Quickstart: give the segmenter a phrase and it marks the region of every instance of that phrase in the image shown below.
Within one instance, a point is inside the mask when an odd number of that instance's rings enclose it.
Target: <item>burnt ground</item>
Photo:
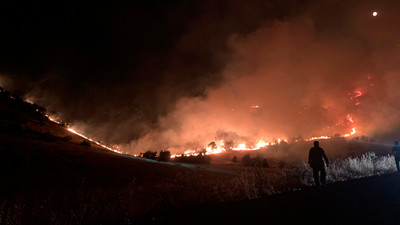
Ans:
[[[326,185],[321,187],[281,194],[259,199],[216,205],[199,205],[183,209],[173,209],[162,215],[155,216],[147,221],[150,224],[264,224],[378,224],[400,224],[400,174],[394,173]]]

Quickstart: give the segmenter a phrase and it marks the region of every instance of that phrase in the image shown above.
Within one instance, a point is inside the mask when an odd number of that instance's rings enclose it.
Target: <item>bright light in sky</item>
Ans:
[[[378,13],[375,11],[372,13],[373,16],[377,16]]]

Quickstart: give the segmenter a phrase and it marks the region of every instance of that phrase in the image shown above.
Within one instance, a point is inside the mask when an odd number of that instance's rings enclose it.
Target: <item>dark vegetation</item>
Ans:
[[[282,160],[281,159],[278,163],[278,167],[281,169],[285,168],[286,162]]]
[[[148,159],[156,160],[157,153],[156,151],[152,152],[153,151],[148,151],[144,153],[139,154],[141,155],[141,157]]]
[[[171,157],[171,155],[170,151],[165,150],[161,150],[159,156],[158,160],[160,161],[164,161],[166,162],[170,161]]]
[[[237,156],[233,156],[232,158],[232,162],[236,163],[237,161],[238,163],[238,159]]]
[[[269,166],[269,165],[268,161],[264,158],[258,155],[257,156],[252,158],[250,155],[251,154],[245,154],[241,159],[243,166],[247,167],[251,166],[258,167],[268,168]]]
[[[85,140],[83,140],[80,144],[80,145],[88,147],[91,147],[91,145],[89,141]]]
[[[400,174],[386,174],[388,175],[377,176],[333,184],[324,186],[317,190],[312,188],[307,190],[292,192],[265,198],[256,199],[249,201],[239,201],[231,203],[216,205],[198,205],[191,207],[186,207],[180,210],[172,209],[158,218],[166,224],[170,223],[179,224],[283,224],[293,225],[297,224],[318,225],[339,225],[369,224],[374,225],[396,225],[400,219],[400,215],[398,212],[398,192],[400,188]],[[379,183],[379,187],[374,186]]]
[[[161,150],[159,155],[157,151],[148,151],[144,153],[140,153],[139,157],[142,157],[148,159],[162,161],[169,162],[167,161],[183,163],[198,164],[210,164],[211,162],[211,157],[206,155],[203,153],[201,153],[196,156],[194,155],[186,156],[182,154],[181,156],[177,156],[173,158],[171,158],[171,154],[169,151],[165,150]]]

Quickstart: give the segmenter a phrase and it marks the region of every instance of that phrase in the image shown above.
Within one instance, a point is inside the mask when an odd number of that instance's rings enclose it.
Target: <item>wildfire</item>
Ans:
[[[343,135],[343,137],[348,137],[353,135],[357,133],[356,129],[357,128],[353,127],[351,133]]]
[[[262,140],[260,140],[257,144],[256,148],[262,148],[270,145],[270,143],[265,142]]]
[[[46,114],[45,116],[51,121],[60,125],[63,123],[58,119],[50,116]]]
[[[266,147],[275,145],[280,143],[283,141],[287,142],[286,138],[279,138],[273,142],[268,142],[262,139],[257,140],[254,145],[248,146],[247,143],[240,143],[233,147],[227,148],[223,140],[216,142],[211,142],[204,150],[198,149],[195,150],[191,149],[186,150],[183,155],[189,156],[192,155],[196,156],[200,154],[200,153],[204,153],[205,155],[216,154],[229,150],[240,151],[246,151],[259,150]],[[303,140],[309,141],[320,140],[327,140],[332,138],[332,136],[325,135],[321,136],[312,137]],[[351,132],[345,134],[339,136],[341,137],[348,137],[352,136],[357,133],[356,127],[352,127]],[[346,115],[347,124],[354,125],[355,122],[351,114]],[[362,95],[362,92],[357,92],[354,96],[358,97]],[[179,155],[172,155],[173,158]]]
[[[111,147],[107,146],[84,135],[71,128],[69,128],[66,130],[77,135],[100,146],[111,151],[122,154],[123,153],[119,151],[119,146],[115,146],[117,145]],[[51,121],[57,124],[61,125],[64,123],[59,119],[46,114],[45,116]]]
[[[356,106],[360,105],[360,103],[359,96],[360,98],[363,94],[361,90],[359,89],[357,89],[352,92],[347,94],[350,96],[350,100],[354,100],[355,101],[354,104]]]
[[[218,154],[229,150],[238,151],[248,151],[259,150],[271,146],[279,144],[282,142],[287,142],[286,138],[268,139],[273,141],[267,141],[263,138],[259,138],[258,140],[252,143],[242,142],[244,143],[239,143],[234,146],[230,145],[232,144],[227,145],[224,140],[220,140],[216,142],[210,142],[205,148],[189,149],[185,150],[183,154],[171,155],[171,159],[182,155],[187,156],[196,156],[200,154],[209,155],[214,154]],[[111,151],[122,154],[119,150],[118,146],[109,147],[82,134],[71,128],[67,128],[68,131],[77,135],[102,147]],[[353,125],[350,133],[343,134],[339,137],[349,137],[357,133],[357,129],[354,125],[354,120],[351,114],[347,114],[346,118],[348,122],[346,124]],[[364,94],[358,88],[352,92],[348,93],[350,100],[354,100],[356,106],[360,104],[359,97]],[[322,140],[327,140],[332,138],[332,136],[324,135],[322,136],[311,137],[303,140],[307,141]],[[58,124],[63,124],[59,119],[46,115],[49,120],[54,122]],[[256,110],[262,107],[259,105],[252,105],[249,109]]]
[[[349,114],[347,114],[347,120],[351,123],[352,123],[353,125],[354,121],[351,115]]]
[[[312,138],[306,140],[310,141],[317,140],[327,139],[331,139],[331,137],[327,136],[321,136],[317,137],[310,137]]]
[[[79,136],[96,144],[111,151],[122,154],[123,153],[117,150],[118,146],[114,146],[114,148],[109,147],[103,144],[88,137],[78,132],[71,128],[66,129],[70,132],[75,134]]]

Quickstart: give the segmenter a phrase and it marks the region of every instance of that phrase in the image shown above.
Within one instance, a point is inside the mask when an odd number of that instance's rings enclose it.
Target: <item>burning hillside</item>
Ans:
[[[94,51],[86,58],[88,51],[80,48],[65,51],[63,45],[57,50],[63,57],[58,58],[49,53],[44,59],[54,59],[55,62],[41,61],[39,56],[31,58],[32,69],[13,70],[18,67],[11,63],[8,70],[0,71],[0,83],[8,89],[49,109],[58,112],[58,116],[74,125],[74,130],[111,144],[121,146],[121,152],[135,154],[149,150],[169,150],[174,154],[202,152],[215,153],[227,150],[245,150],[258,149],[284,141],[326,139],[333,137],[350,137],[354,135],[365,135],[379,139],[392,140],[396,138],[400,125],[397,115],[400,109],[397,103],[400,95],[396,84],[400,81],[398,38],[399,4],[394,1],[380,2],[378,7],[375,2],[307,3],[301,2],[287,4],[280,1],[254,1],[245,7],[241,1],[225,2],[200,1],[199,5],[187,2],[186,9],[193,11],[184,15],[175,11],[179,7],[163,8],[158,16],[146,13],[134,21],[154,21],[148,26],[138,26],[138,30],[144,27],[149,28],[154,32],[128,32],[131,28],[130,23],[116,22],[112,13],[108,14],[113,23],[99,24],[107,35],[96,35],[88,40],[103,38],[98,44],[103,43],[103,54]],[[115,29],[118,37],[131,37],[124,40],[112,39]],[[152,5],[143,4],[139,7],[153,9]],[[132,15],[128,9],[127,15],[120,17],[127,19]],[[143,43],[135,40],[140,33]],[[104,50],[116,48],[114,52]],[[116,8],[126,8],[117,4]],[[377,8],[385,8],[378,13]],[[99,17],[97,21],[106,21]]]
[[[231,38],[230,45],[235,51],[235,55],[223,72],[225,80],[220,86],[208,89],[206,97],[199,98],[182,98],[175,106],[175,110],[158,119],[158,128],[150,130],[145,136],[124,147],[123,151],[129,152],[144,149],[168,149],[178,153],[193,153],[204,147],[208,153],[216,153],[227,150],[246,150],[257,149],[278,143],[282,140],[304,140],[327,139],[334,136],[349,137],[357,133],[369,135],[380,129],[387,129],[376,123],[374,129],[369,122],[387,114],[370,114],[371,108],[382,103],[378,98],[382,93],[378,90],[385,85],[384,81],[371,74],[372,69],[367,64],[371,59],[356,50],[346,48],[351,44],[346,41],[319,40],[312,21],[305,19],[300,22],[276,22],[272,27],[264,27],[245,37],[237,36]]]

